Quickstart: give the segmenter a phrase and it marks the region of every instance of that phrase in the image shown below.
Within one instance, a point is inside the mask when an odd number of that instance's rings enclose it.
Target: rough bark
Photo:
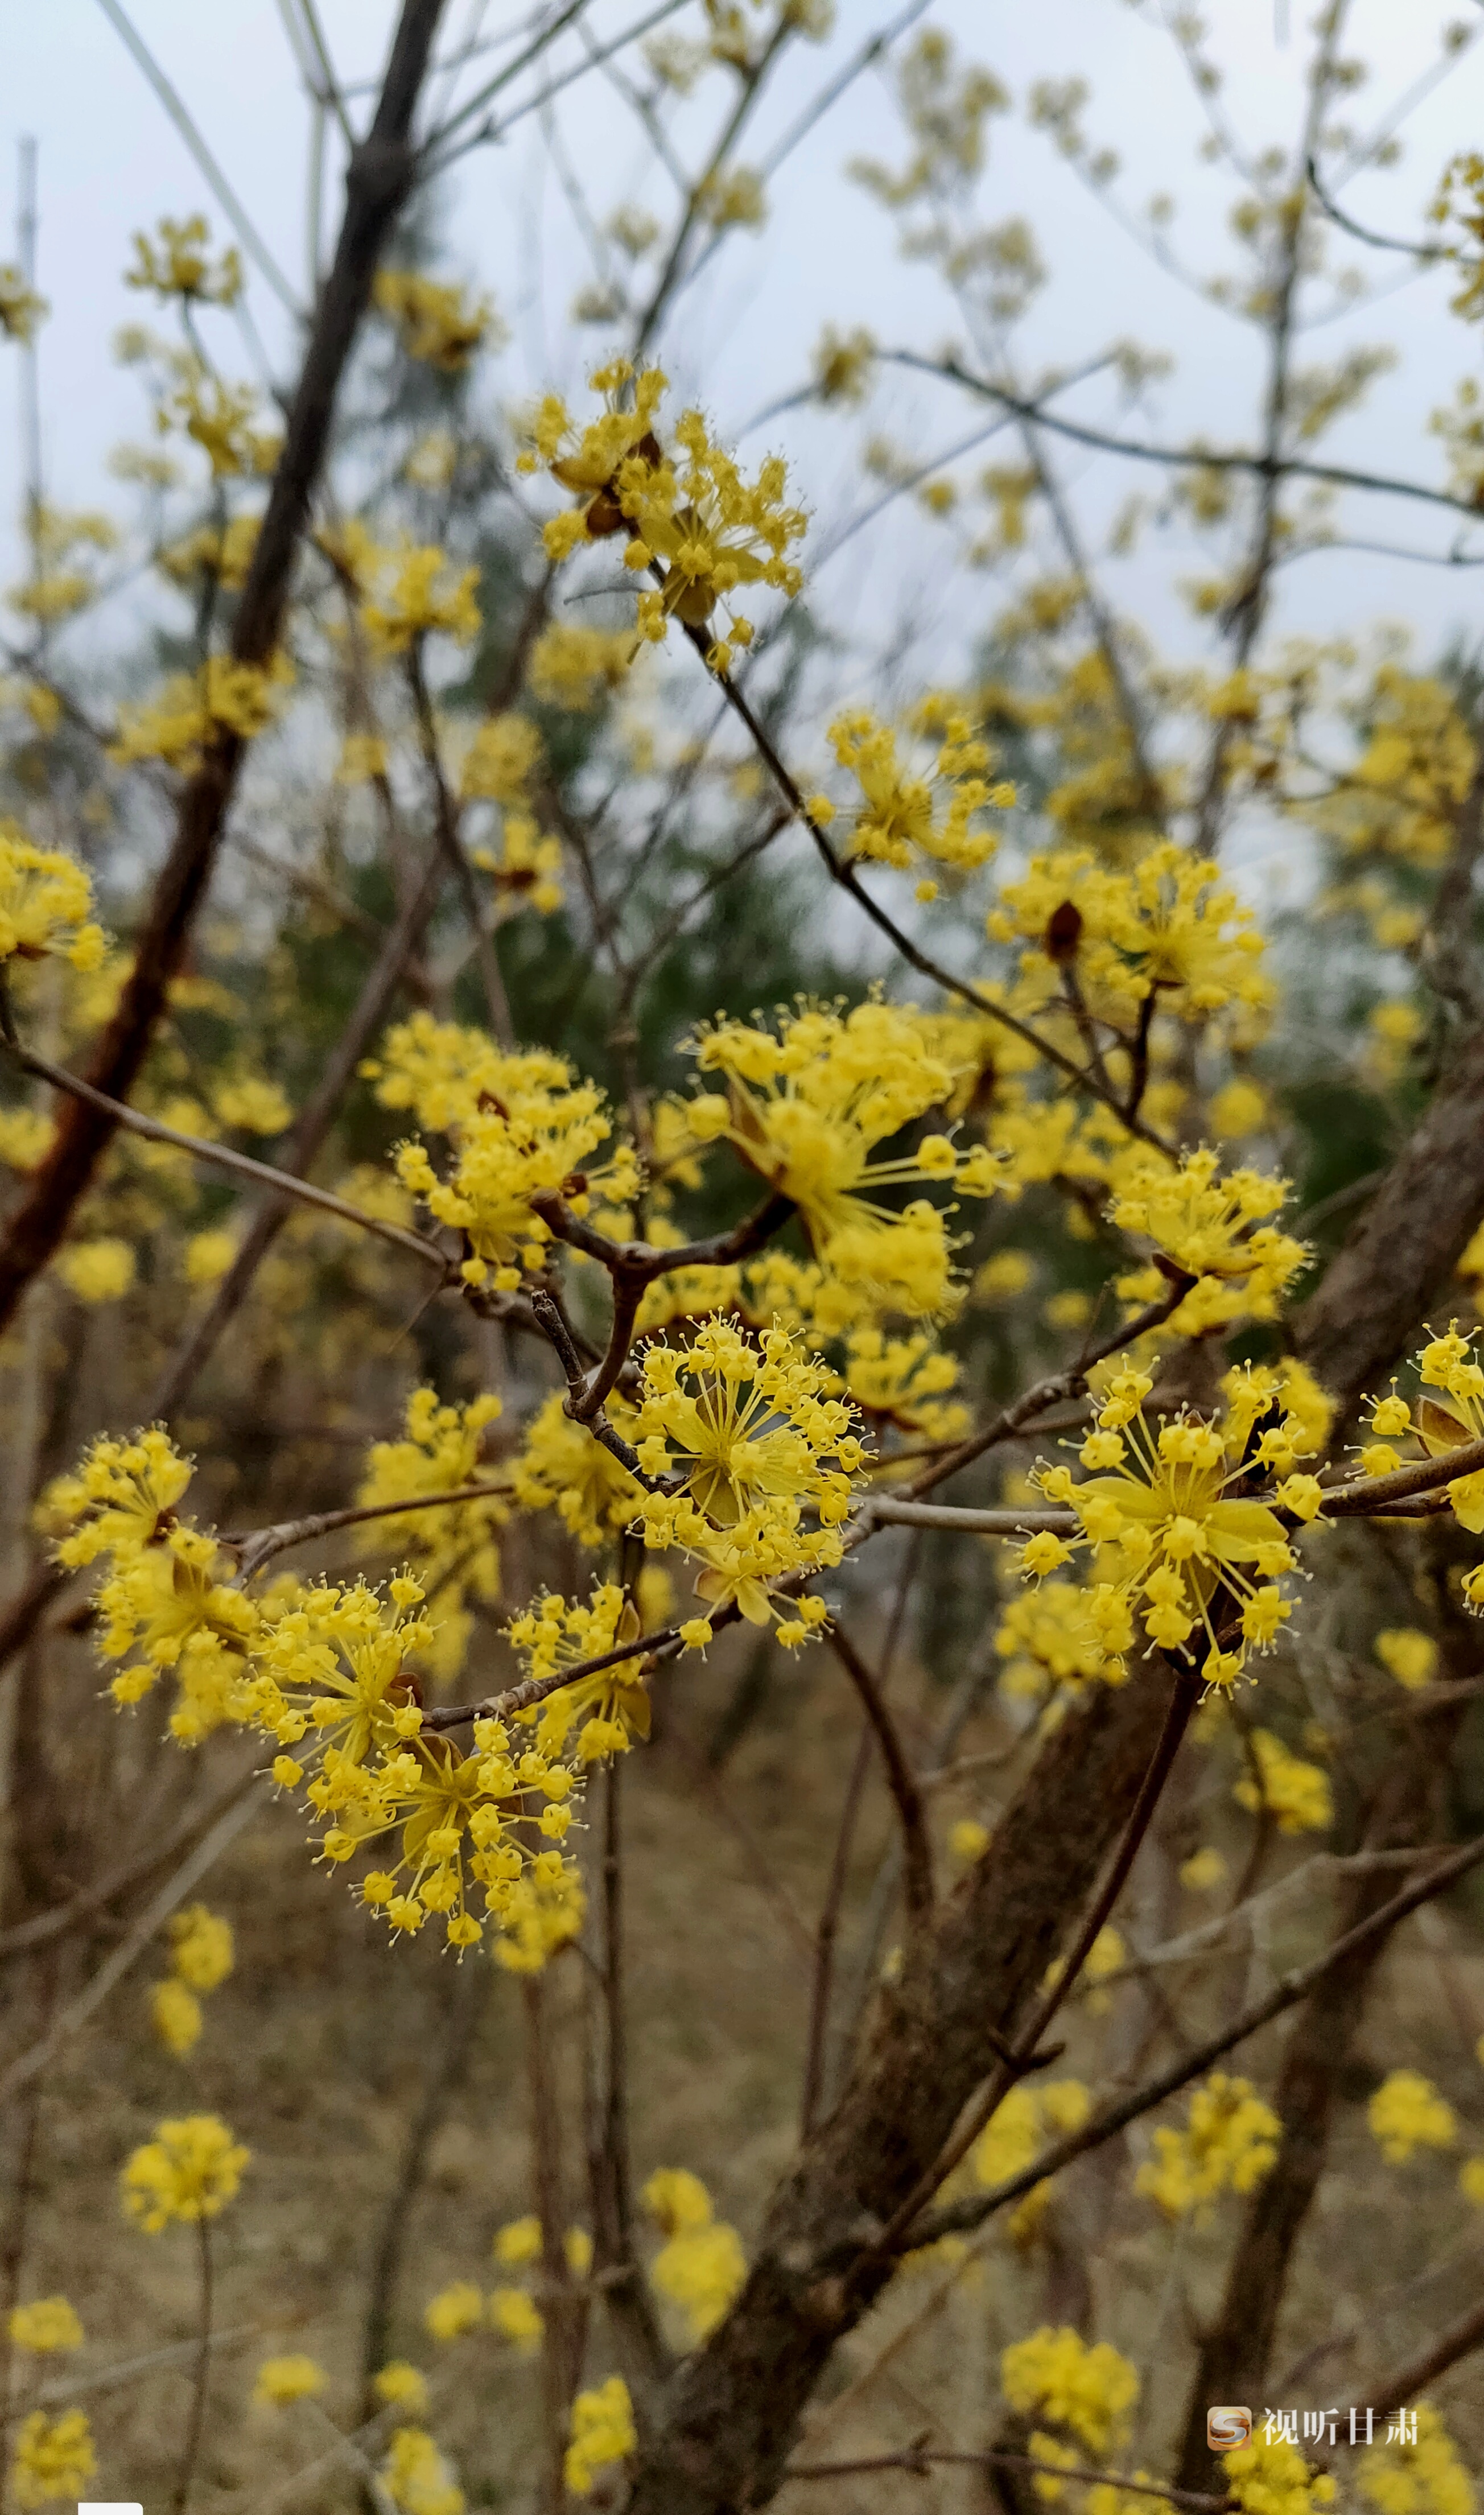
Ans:
[[[1326,2165],[1332,2120],[1373,1980],[1390,1942],[1390,1930],[1370,1940],[1324,1975],[1300,2011],[1286,2049],[1273,2106],[1284,2127],[1275,2165],[1249,2203],[1216,2320],[1204,2338],[1192,2382],[1176,2486],[1205,2492],[1220,2486],[1220,2473],[1205,2443],[1208,2404],[1260,2399],[1297,2247]],[[1368,1850],[1399,1849],[1423,1841],[1439,1830],[1447,1761],[1439,1719],[1416,1721],[1381,1783],[1365,1835]],[[1395,1893],[1395,1877],[1381,1873],[1359,1878],[1346,1903],[1341,1927],[1347,1930],[1369,1917]],[[1443,1716],[1450,1727],[1458,1725],[1456,1711]]]
[[[229,651],[236,662],[265,667],[277,645],[313,492],[322,472],[339,387],[364,311],[384,243],[415,182],[418,160],[411,140],[412,121],[444,0],[404,0],[375,119],[348,167],[346,210],[333,266],[320,297],[268,501],[233,626]],[[223,727],[181,792],[174,838],[155,885],[120,1001],[85,1073],[87,1082],[115,1099],[127,1099],[142,1067],[213,872],[246,744]],[[54,1255],[116,1128],[108,1113],[71,1099],[62,1112],[53,1145],[0,1245],[0,1331],[9,1322],[29,1283]]]
[[[1484,1216],[1484,1026],[1463,1038],[1422,1117],[1316,1290],[1293,1320],[1298,1352],[1338,1402],[1341,1422],[1364,1392],[1381,1384],[1455,1268],[1459,1257]]]
[[[913,1977],[883,1988],[865,2050],[838,2106],[813,2134],[771,2205],[746,2287],[723,2326],[672,2378],[659,2433],[638,2464],[629,2515],[721,2515],[766,2502],[777,2487],[805,2404],[835,2342],[868,2311],[895,2265],[862,2253],[937,2156],[963,2108],[995,2065],[992,2036],[1009,2034],[1080,1913],[1135,1801],[1169,1693],[1168,1672],[1158,1664],[1141,1668],[1122,1690],[1100,1691],[1051,1737],[997,1832],[993,1847],[941,1908]]]

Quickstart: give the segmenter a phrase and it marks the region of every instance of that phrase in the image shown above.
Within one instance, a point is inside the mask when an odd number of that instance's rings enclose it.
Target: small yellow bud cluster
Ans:
[[[1274,2165],[1282,2126],[1276,2115],[1257,2095],[1249,2082],[1216,2073],[1192,2094],[1183,2130],[1161,2126],[1154,2131],[1155,2158],[1138,2167],[1134,2190],[1150,2198],[1167,2217],[1205,2216],[1213,2201],[1228,2188],[1242,2196],[1254,2190]]]

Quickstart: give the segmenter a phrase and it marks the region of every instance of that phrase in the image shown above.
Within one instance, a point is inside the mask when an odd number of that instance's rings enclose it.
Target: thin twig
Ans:
[[[905,1898],[911,1926],[916,1933],[928,1925],[934,1898],[932,1855],[921,1794],[878,1680],[841,1626],[837,1622],[828,1629],[828,1638],[856,1690],[878,1745],[901,1829],[904,1854]]]

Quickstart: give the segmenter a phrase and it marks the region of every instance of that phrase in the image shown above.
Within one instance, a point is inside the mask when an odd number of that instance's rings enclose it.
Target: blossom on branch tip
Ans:
[[[31,963],[48,957],[62,958],[83,973],[97,969],[105,956],[103,930],[92,920],[93,898],[92,880],[85,867],[63,852],[35,846],[17,822],[0,818],[0,965],[12,960]]]

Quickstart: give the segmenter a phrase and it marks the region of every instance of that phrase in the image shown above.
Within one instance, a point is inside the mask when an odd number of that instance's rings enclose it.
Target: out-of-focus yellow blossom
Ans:
[[[239,592],[245,583],[259,537],[261,518],[246,514],[233,518],[221,532],[206,524],[160,553],[159,564],[172,579],[183,586],[203,575],[214,578],[227,592]]]
[[[815,394],[826,404],[855,405],[865,397],[877,352],[877,343],[870,332],[859,326],[844,336],[827,324],[812,353]]]
[[[1087,1955],[1072,1993],[1073,1998],[1087,1997],[1087,2004],[1092,2014],[1104,2014],[1110,2003],[1110,1995],[1099,1986],[1123,1968],[1127,1961],[1127,1949],[1121,1933],[1109,1922],[1099,1931]],[[1044,1988],[1049,1989],[1059,1981],[1064,1970],[1064,1961],[1059,1956],[1048,1966],[1044,1979]]]
[[[394,2430],[378,2476],[400,2515],[463,2515],[466,2500],[447,2462],[432,2436],[420,2428],[409,2426]]]
[[[1009,2346],[1001,2356],[1001,2380],[1007,2402],[1017,2412],[1049,2420],[1065,2429],[1099,2460],[1122,2440],[1140,2389],[1137,2371],[1107,2342],[1089,2345],[1073,2329],[1043,2327],[1033,2334]]]
[[[572,1750],[580,1765],[628,1751],[634,1739],[649,1737],[650,1704],[639,1659],[622,1661],[549,1696],[542,1706],[515,1716],[527,1725],[535,1722],[538,1750],[554,1758],[563,1754],[576,1727]],[[506,1631],[525,1676],[538,1681],[639,1637],[639,1618],[620,1585],[597,1586],[586,1605],[549,1594],[513,1621]]]
[[[960,1376],[958,1358],[937,1346],[929,1335],[921,1331],[902,1337],[890,1337],[874,1325],[852,1328],[846,1341],[844,1376],[846,1396],[862,1413],[932,1441],[961,1439],[969,1427],[969,1411],[961,1401],[943,1402]]]
[[[389,1515],[363,1523],[356,1533],[361,1550],[411,1556],[426,1591],[436,1595],[437,1608],[429,1665],[438,1677],[451,1676],[461,1665],[471,1621],[463,1606],[466,1596],[492,1602],[500,1592],[500,1557],[495,1534],[509,1510],[500,1493],[489,1499]],[[503,1412],[499,1397],[487,1393],[463,1406],[441,1406],[433,1388],[416,1389],[407,1400],[404,1439],[373,1444],[354,1501],[364,1506],[418,1500],[484,1480],[480,1463],[483,1431]]]
[[[176,298],[186,304],[212,304],[228,307],[236,302],[242,286],[242,263],[236,247],[227,247],[214,266],[210,254],[210,230],[204,215],[196,214],[183,221],[161,217],[153,236],[138,230],[134,235],[135,265],[123,273],[126,286],[152,292],[164,303]]]
[[[216,2217],[235,2196],[251,2156],[217,2116],[201,2115],[160,2122],[154,2140],[134,2150],[121,2172],[121,2195],[126,2213],[147,2233],[160,2233],[170,2222],[196,2222]]]
[[[217,1283],[229,1270],[237,1252],[237,1239],[231,1230],[222,1227],[208,1229],[191,1236],[186,1245],[184,1270],[186,1282],[195,1286],[207,1286]]]
[[[1484,2155],[1467,2160],[1460,2171],[1459,2181],[1461,2190],[1467,2201],[1474,2206],[1484,2208]]]
[[[154,758],[188,775],[199,766],[205,746],[225,735],[247,741],[262,733],[272,721],[281,689],[293,679],[292,667],[280,651],[268,670],[235,662],[224,655],[212,655],[197,674],[171,676],[154,698],[138,707],[120,708],[117,737],[108,747],[107,756],[117,766]]]
[[[1410,675],[1391,663],[1382,664],[1359,710],[1365,748],[1324,803],[1309,807],[1306,817],[1340,847],[1367,854],[1381,853],[1423,868],[1441,866],[1453,845],[1457,809],[1467,791],[1474,768],[1474,744],[1459,710],[1456,694],[1437,680]]]
[[[1192,2093],[1183,2130],[1160,2125],[1153,2134],[1156,2158],[1140,2166],[1135,2177],[1135,2190],[1151,2199],[1167,2217],[1205,2216],[1214,2199],[1228,2189],[1244,2195],[1255,2189],[1275,2164],[1282,2124],[1246,2080],[1216,2073]]]
[[[455,2340],[480,2328],[484,2320],[484,2300],[480,2288],[471,2281],[453,2282],[430,2299],[424,2310],[424,2324],[431,2336],[439,2341]]]
[[[527,2214],[503,2226],[497,2233],[493,2242],[493,2256],[497,2262],[507,2267],[519,2267],[530,2264],[540,2258],[542,2247],[542,2228],[540,2219],[534,2214]]]
[[[265,2360],[260,2366],[253,2390],[253,2400],[259,2407],[285,2407],[301,2399],[311,2397],[323,2391],[327,2380],[324,2370],[310,2357],[304,2353],[290,2353]]]
[[[1207,1845],[1200,1848],[1181,1864],[1178,1873],[1180,1882],[1187,1892],[1203,1893],[1212,1892],[1223,1883],[1228,1874],[1227,1864],[1222,1854],[1213,1846]]]
[[[407,2361],[395,2360],[390,2362],[377,2372],[373,2379],[373,2389],[379,2401],[390,2406],[394,2406],[415,2415],[421,2415],[428,2409],[429,2391],[427,2379],[417,2368]]]
[[[761,227],[766,220],[766,202],[762,178],[755,169],[733,165],[716,171],[703,187],[700,197],[705,217],[715,228],[737,226]]]
[[[1122,1653],[1133,1646],[1132,1621],[1114,1614],[1115,1599],[1067,1582],[1045,1581],[1033,1590],[1009,1600],[996,1630],[995,1649],[1007,1664],[1001,1680],[1005,1693],[1012,1699],[1035,1700],[1058,1685],[1074,1692],[1097,1680],[1116,1685],[1124,1680],[1126,1670]]]
[[[1097,1567],[1109,1576],[1089,1592],[1090,1613],[1128,1620],[1138,1609],[1148,1637],[1164,1650],[1184,1649],[1196,1634],[1206,1683],[1227,1688],[1237,1680],[1252,1650],[1268,1646],[1291,1611],[1276,1583],[1297,1566],[1282,1523],[1267,1505],[1227,1493],[1256,1466],[1288,1460],[1307,1437],[1301,1422],[1287,1417],[1252,1442],[1255,1425],[1272,1406],[1273,1376],[1245,1369],[1226,1375],[1224,1424],[1182,1415],[1152,1427],[1140,1410],[1153,1385],[1147,1374],[1124,1368],[1109,1381],[1095,1423],[1078,1455],[1092,1473],[1079,1483],[1066,1467],[1038,1468],[1035,1479],[1048,1501],[1075,1509],[1083,1535],[1072,1543],[1098,1548]],[[1051,1537],[1031,1539],[1021,1552],[1021,1569],[1033,1578],[1058,1567],[1074,1549]],[[1305,1480],[1289,1478],[1277,1496],[1286,1504],[1311,1501],[1294,1490]],[[1230,1594],[1235,1607],[1214,1624],[1211,1610],[1219,1590]],[[1120,1657],[1131,1644],[1123,1638],[1108,1653]]]
[[[722,2319],[746,2280],[746,2261],[736,2230],[728,2223],[716,2220],[712,2201],[702,2181],[686,2168],[658,2169],[643,2186],[644,2205],[668,2239],[650,2266],[650,2280],[659,2293],[680,2310],[689,2342],[698,2345]]]
[[[108,1237],[76,1242],[64,1248],[57,1260],[57,1271],[67,1287],[79,1299],[93,1306],[122,1299],[132,1288],[137,1273],[134,1248],[121,1238]]]
[[[1032,2084],[1023,2082],[1009,2090],[969,2154],[973,2172],[982,2189],[992,2190],[1025,2172],[1049,2141],[1080,2130],[1092,2111],[1089,2089],[1078,2080]],[[1033,2237],[1051,2196],[1051,2180],[1047,2177],[1032,2187],[1012,2212],[1007,2228],[1012,2242],[1023,2248]]]
[[[48,301],[27,285],[21,268],[15,264],[0,265],[0,336],[25,345],[31,341],[36,326],[51,311]]]
[[[1312,2475],[1298,2448],[1279,2435],[1266,2442],[1259,2436],[1247,2446],[1223,2454],[1221,2460],[1239,2515],[1315,2515],[1315,2510],[1334,2503],[1338,2485],[1329,2474]]]
[[[1368,2124],[1389,2164],[1405,2164],[1418,2148],[1447,2149],[1457,2138],[1457,2121],[1453,2110],[1427,2078],[1409,2068],[1392,2071],[1371,2098],[1367,2110]]]
[[[432,365],[443,373],[462,374],[475,350],[484,346],[497,347],[507,334],[486,299],[468,304],[462,287],[434,281],[420,272],[385,270],[378,271],[372,291],[375,307],[395,326],[401,348],[409,357]]]
[[[507,805],[524,801],[531,777],[541,763],[542,746],[539,730],[530,719],[515,712],[484,720],[466,754],[460,775],[460,792],[465,798],[490,800]]]
[[[635,1517],[642,1489],[617,1459],[565,1414],[563,1393],[556,1391],[543,1402],[527,1428],[524,1446],[511,1465],[513,1494],[523,1511],[555,1508],[571,1534],[586,1547],[598,1547]],[[617,1430],[631,1442],[635,1433],[633,1411],[620,1399],[610,1398],[604,1411]]]
[[[262,1077],[240,1076],[217,1086],[212,1094],[212,1105],[220,1123],[225,1129],[266,1136],[277,1135],[291,1123],[293,1108],[279,1087]]]
[[[544,2319],[531,2297],[523,2289],[502,2286],[491,2291],[488,2302],[489,2326],[504,2339],[515,2346],[524,2355],[531,2355],[539,2345],[544,2329]]]
[[[366,733],[350,733],[345,738],[335,773],[336,784],[350,787],[371,782],[387,776],[390,753],[385,737]]]
[[[516,1880],[497,1917],[497,1934],[492,1954],[505,1970],[523,1974],[541,1971],[553,1956],[579,1934],[585,1914],[587,1898],[576,1871],[556,1852],[539,1853],[526,1874]]]
[[[613,2375],[598,2388],[579,2392],[572,2403],[570,2438],[563,2460],[563,2476],[566,2488],[580,2495],[590,2494],[599,2473],[637,2451],[638,2441],[630,2396],[622,2377]]]
[[[1435,1673],[1438,1662],[1438,1645],[1432,1637],[1418,1628],[1389,1629],[1377,1634],[1375,1642],[1376,1655],[1394,1679],[1408,1690],[1415,1691],[1428,1684]]]
[[[177,1977],[196,1993],[209,1994],[231,1974],[234,1958],[234,1941],[230,1922],[196,1903],[171,1917],[172,1968]]]
[[[1027,1253],[1017,1250],[1002,1250],[984,1261],[975,1272],[971,1288],[974,1299],[989,1303],[1013,1300],[1027,1289],[1034,1277],[1034,1260]]]
[[[1424,2400],[1415,2407],[1416,2440],[1381,2441],[1363,2451],[1355,2467],[1359,2493],[1384,2515],[1474,2515],[1477,2500],[1475,2489],[1438,2412]]]
[[[928,773],[919,774],[898,757],[896,734],[867,711],[853,711],[837,718],[830,727],[830,740],[840,766],[854,773],[861,800],[851,815],[845,853],[909,870],[918,858],[962,872],[988,862],[998,842],[994,833],[977,824],[984,807],[1009,808],[1016,798],[1010,783],[989,784],[986,773],[993,760],[989,745],[974,734],[970,718],[948,697],[924,700],[911,727],[915,736],[935,738],[938,746]]]
[[[1238,1075],[1213,1095],[1210,1105],[1211,1124],[1217,1136],[1223,1139],[1241,1138],[1257,1133],[1267,1124],[1271,1111],[1266,1093],[1248,1077]]]
[[[950,1853],[955,1861],[966,1867],[973,1866],[988,1847],[992,1837],[988,1828],[974,1819],[961,1818],[949,1828],[948,1842]]]
[[[77,2313],[65,2296],[57,2295],[15,2307],[10,2314],[8,2328],[11,2340],[16,2346],[36,2354],[76,2349],[84,2345],[84,2329]]]
[[[178,2057],[183,2057],[193,2048],[203,2030],[204,2017],[200,2002],[184,1982],[168,1977],[154,1985],[150,1995],[150,2015],[156,2034],[167,2048]]]
[[[165,1670],[176,1672],[180,1696],[169,1725],[181,1743],[195,1744],[227,1720],[244,1717],[248,1650],[258,1634],[258,1612],[252,1601],[228,1584],[230,1565],[208,1534],[178,1524],[153,1545],[115,1564],[96,1598],[101,1624],[99,1646],[103,1658],[128,1663],[108,1689],[120,1706],[140,1701]]]
[[[589,710],[625,679],[637,649],[633,632],[612,632],[579,624],[556,624],[546,629],[533,644],[528,679],[532,697],[546,704],[576,712]]]
[[[56,1129],[53,1121],[38,1111],[22,1108],[0,1111],[0,1162],[22,1175],[29,1175],[40,1165],[55,1138]]]
[[[416,639],[432,634],[445,635],[466,645],[478,635],[482,619],[474,594],[480,575],[477,566],[459,568],[439,547],[408,545],[375,555],[370,587],[360,606],[360,619],[377,652],[385,658],[404,654]]]
[[[22,2508],[39,2507],[58,2500],[77,2500],[98,2470],[89,2419],[83,2412],[74,2408],[52,2418],[39,2409],[28,2413],[18,2429],[10,2483],[16,2501]]]
[[[559,837],[542,834],[538,822],[531,814],[508,808],[504,816],[499,851],[479,845],[470,848],[471,858],[480,870],[492,876],[502,894],[509,914],[528,903],[539,915],[553,915],[562,906],[565,894],[561,879],[562,848]]]
[[[874,1161],[873,1148],[950,1097],[955,1080],[950,1068],[928,1053],[911,1010],[872,1001],[845,1012],[809,1006],[781,1020],[777,1033],[739,1021],[721,1020],[698,1036],[694,1051],[701,1072],[720,1075],[728,1089],[692,1100],[687,1116],[701,1140],[727,1138],[764,1180],[796,1203],[816,1258],[846,1283],[871,1284],[900,1307],[922,1315],[942,1311],[948,1303],[950,1247],[943,1212],[923,1197],[898,1210],[880,1201],[881,1191],[921,1182],[956,1186],[972,1196],[987,1196],[997,1185],[997,1164],[982,1144],[961,1150],[946,1134],[930,1134],[908,1155]]]
[[[1233,1795],[1242,1807],[1271,1816],[1283,1835],[1328,1831],[1334,1820],[1333,1793],[1324,1768],[1292,1753],[1275,1734],[1260,1728],[1253,1732],[1250,1744],[1258,1774],[1245,1773],[1235,1786]]]
[[[105,945],[102,928],[92,921],[93,893],[88,870],[64,852],[37,847],[16,822],[0,818],[0,962],[60,957],[84,972],[98,969],[104,958]]]

